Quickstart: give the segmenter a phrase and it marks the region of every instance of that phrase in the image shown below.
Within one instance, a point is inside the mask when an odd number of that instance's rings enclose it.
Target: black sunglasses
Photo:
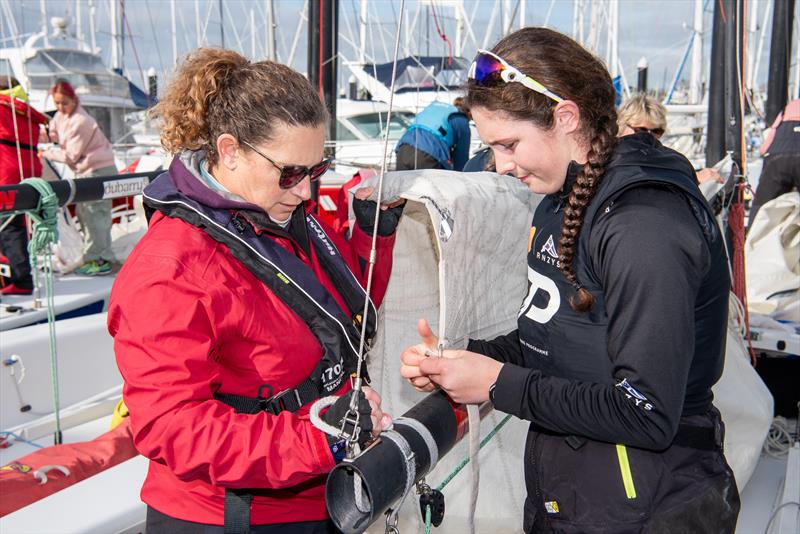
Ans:
[[[664,134],[665,130],[662,128],[655,128],[651,129],[646,127],[634,126],[627,124],[635,133],[639,133],[644,132],[649,133],[653,135],[657,138],[659,138]]]
[[[246,141],[240,141],[240,143],[245,145],[272,164],[276,168],[280,171],[279,186],[282,189],[290,189],[298,184],[308,175],[311,182],[318,181],[321,177],[330,167],[332,163],[332,159],[328,158],[324,159],[320,162],[310,167],[295,165],[282,166],[278,164],[272,159]]]

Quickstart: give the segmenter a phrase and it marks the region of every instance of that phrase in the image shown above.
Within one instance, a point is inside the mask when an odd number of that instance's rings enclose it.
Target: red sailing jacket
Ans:
[[[230,407],[212,398],[215,392],[255,397],[259,385],[269,383],[276,392],[296,386],[310,375],[322,355],[322,346],[304,323],[221,244],[196,227],[155,212],[148,231],[124,265],[113,287],[107,324],[114,340],[117,361],[124,378],[124,398],[130,410],[135,447],[152,461],[141,493],[142,501],[163,513],[179,519],[222,526],[225,488],[261,488],[252,499],[251,524],[267,524],[326,519],[324,480],[334,463],[325,435],[310,424],[307,405],[297,412],[238,414]],[[348,243],[326,227],[327,232],[358,277],[362,278],[357,257],[368,258],[371,238],[357,229]],[[378,306],[384,294],[391,267],[392,237],[379,239],[372,298]],[[308,265],[345,311],[346,305],[313,253],[310,258],[290,239],[271,236]]]
[[[11,98],[7,95],[0,95],[0,185],[13,185],[19,183],[21,179],[34,176],[41,176],[41,163],[38,157],[36,148],[38,144],[40,125],[48,122],[48,117],[35,110],[24,101],[17,99],[13,99],[13,112]],[[17,151],[17,142],[21,143],[19,155]],[[22,176],[20,176],[20,160],[22,164]]]

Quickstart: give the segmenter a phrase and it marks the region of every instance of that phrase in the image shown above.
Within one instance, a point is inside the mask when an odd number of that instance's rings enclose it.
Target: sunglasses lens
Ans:
[[[502,80],[501,73],[504,67],[498,59],[486,54],[478,54],[475,59],[474,66],[474,80],[479,85],[492,85]]]
[[[309,170],[309,175],[312,182],[319,180],[324,173],[330,168],[331,164],[330,160],[326,159],[314,166]]]
[[[307,173],[307,169],[304,167],[288,166],[290,167],[284,167],[281,173],[279,181],[279,186],[283,189],[290,189],[302,181],[305,177]]]

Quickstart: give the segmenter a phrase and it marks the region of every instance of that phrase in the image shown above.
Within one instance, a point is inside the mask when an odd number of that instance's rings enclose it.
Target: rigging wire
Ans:
[[[397,61],[403,17],[405,10],[405,0],[401,0],[400,11],[396,33],[392,66],[392,77],[387,114],[387,124],[384,133],[384,143],[383,158],[379,175],[376,202],[376,208],[373,223],[373,228],[367,273],[367,284],[365,290],[366,296],[362,316],[364,320],[362,321],[358,352],[358,362],[353,387],[353,391],[360,391],[362,384],[362,370],[366,356],[364,352],[366,336],[367,319],[369,310],[371,289],[372,285],[374,268],[376,260],[377,234],[380,211],[380,204],[383,192],[383,184],[386,171],[389,148],[389,139],[391,119],[393,108],[396,79]],[[358,414],[357,407],[358,395],[351,395],[350,412]],[[359,433],[357,428],[353,433],[353,440],[357,439]],[[352,443],[348,443],[348,447],[352,448]]]

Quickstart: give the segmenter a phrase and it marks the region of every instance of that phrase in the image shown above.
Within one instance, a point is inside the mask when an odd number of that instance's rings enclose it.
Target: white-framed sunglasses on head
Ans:
[[[468,73],[468,78],[480,86],[493,86],[499,82],[508,83],[516,82],[559,103],[565,100],[540,83],[511,65],[502,58],[489,51],[479,49]]]

